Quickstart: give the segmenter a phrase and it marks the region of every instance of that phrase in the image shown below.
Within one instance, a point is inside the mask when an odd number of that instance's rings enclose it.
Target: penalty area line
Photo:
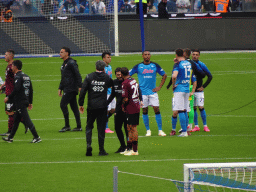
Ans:
[[[68,164],[87,163],[118,163],[143,162],[154,162],[173,161],[204,161],[223,160],[251,160],[256,159],[256,157],[248,157],[250,158],[243,157],[231,158],[233,157],[229,157],[225,158],[210,158],[192,159],[154,159],[134,160],[130,160],[110,161],[112,160],[108,161],[65,161],[47,162],[11,162],[3,163],[5,162],[0,163],[0,165],[11,165],[28,164]]]
[[[240,135],[235,135],[232,134],[228,135],[193,135],[188,137],[256,137],[256,134]],[[61,141],[66,140],[64,141],[69,140],[84,140],[87,138],[85,137],[69,138],[50,139],[44,138],[42,136],[42,142],[45,141]],[[167,138],[171,139],[178,138],[177,136],[169,136],[163,137],[155,135],[156,136],[149,136],[151,137],[145,136],[137,136],[140,138],[150,138],[154,137],[163,138]],[[27,142],[31,140],[29,140],[14,140],[14,142]],[[105,139],[117,139],[117,136],[112,136],[114,137],[105,137]],[[98,139],[98,137],[97,136],[93,136],[92,139]]]

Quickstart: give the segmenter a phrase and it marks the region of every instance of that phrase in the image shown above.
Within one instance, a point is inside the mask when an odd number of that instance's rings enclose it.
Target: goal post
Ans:
[[[25,9],[22,1],[22,5],[16,4],[10,7],[13,12],[12,22],[0,22],[0,35],[2,40],[1,44],[3,45],[0,49],[0,55],[4,55],[5,51],[9,49],[14,49],[16,55],[21,55],[34,57],[57,56],[62,46],[70,47],[72,54],[82,56],[99,55],[104,51],[108,51],[117,57],[119,54],[118,17],[118,0],[107,0],[109,1],[100,0],[104,9],[100,11],[101,6],[97,6],[96,11],[92,6],[96,4],[96,0],[71,0],[76,6],[72,8],[71,4],[64,6],[67,0],[32,0],[30,1],[29,9]]]
[[[256,162],[241,162],[236,163],[206,163],[188,164],[184,164],[184,191],[189,192],[197,191],[194,185],[206,186],[206,189],[210,187],[215,189],[220,188],[225,188],[238,190],[245,191],[256,191]]]

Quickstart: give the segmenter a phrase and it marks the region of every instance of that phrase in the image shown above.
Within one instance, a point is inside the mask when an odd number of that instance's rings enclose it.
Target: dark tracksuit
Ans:
[[[67,105],[70,104],[70,106],[75,116],[77,125],[77,128],[81,128],[81,123],[80,116],[78,108],[76,96],[78,93],[78,88],[81,88],[82,84],[82,80],[76,61],[69,57],[68,59],[64,61],[61,67],[61,81],[59,87],[60,90],[63,90],[63,95],[60,104],[61,109],[63,113],[65,120],[65,127],[70,127],[69,122],[69,114]]]
[[[94,127],[93,125],[96,119],[97,123],[98,137],[99,149],[102,153],[104,150],[105,128],[107,120],[107,105],[108,107],[107,100],[107,90],[108,88],[113,86],[113,81],[110,77],[110,76],[103,72],[94,72],[89,74],[88,74],[85,79],[82,86],[82,89],[79,96],[79,106],[83,106],[86,93],[88,91],[87,114],[86,139],[87,143],[87,148],[91,147],[92,139],[92,130]]]
[[[29,76],[28,76],[21,71],[18,71],[15,76],[14,81],[14,88],[12,92],[8,97],[9,99],[14,100],[14,103],[16,107],[16,112],[14,116],[14,124],[11,132],[9,136],[9,138],[13,138],[18,128],[19,124],[21,121],[22,118],[23,120],[33,134],[34,138],[38,138],[39,137],[36,131],[35,127],[30,118],[28,113],[27,108],[31,103],[32,105],[33,97],[33,90],[31,81]]]
[[[124,135],[122,131],[122,125],[124,125],[124,129],[126,134],[126,138],[128,138],[127,124],[127,120],[126,115],[122,110],[122,99],[123,101],[122,92],[122,84],[123,80],[116,79],[113,81],[114,85],[112,88],[112,92],[108,100],[108,105],[116,96],[116,107],[115,112],[116,114],[114,118],[115,124],[115,129],[116,133],[121,145],[121,147],[126,148],[125,142],[124,139]]]

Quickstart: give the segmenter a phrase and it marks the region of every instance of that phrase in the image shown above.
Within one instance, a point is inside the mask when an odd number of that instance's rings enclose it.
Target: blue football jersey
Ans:
[[[192,82],[195,82],[196,80],[195,76],[192,74],[191,73],[192,67],[190,62],[185,60],[184,61],[180,61],[178,65],[172,70],[174,71],[178,71],[178,75],[175,84],[177,86],[174,90],[173,92],[184,92],[189,93],[190,91],[189,92],[190,81],[190,77],[192,78]]]
[[[156,74],[159,73],[162,77],[165,73],[165,72],[157,63],[151,62],[150,64],[146,64],[142,63],[136,65],[129,71],[131,76],[136,73],[138,74],[138,78],[140,87],[142,94],[143,95],[152,95],[156,92],[151,91],[156,87]]]
[[[107,65],[109,66],[105,66],[105,70],[106,74],[108,74],[112,79],[112,69],[111,65]],[[110,95],[111,93],[111,88],[108,88],[107,94]]]

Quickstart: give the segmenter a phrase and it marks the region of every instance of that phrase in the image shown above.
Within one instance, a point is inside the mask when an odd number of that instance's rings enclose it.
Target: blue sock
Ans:
[[[149,125],[149,119],[148,114],[143,114],[143,118],[144,124],[147,130],[150,130]]]
[[[198,116],[196,108],[194,111],[194,124],[197,125],[198,125]]]
[[[162,130],[162,121],[161,114],[155,114],[155,118],[158,126],[158,130]]]
[[[105,129],[109,128],[108,127],[108,121],[106,124],[106,128]]]
[[[188,125],[189,121],[187,111],[185,112],[186,122],[186,128]]]
[[[206,124],[207,126],[206,115],[205,109],[201,109],[203,110],[200,110],[200,112],[203,123],[204,127]]]
[[[187,130],[186,122],[186,118],[185,113],[187,112],[179,112],[179,117],[180,123],[182,130],[182,132],[186,132]]]
[[[173,117],[172,115],[172,129],[175,130],[176,130],[177,121],[177,117]]]

